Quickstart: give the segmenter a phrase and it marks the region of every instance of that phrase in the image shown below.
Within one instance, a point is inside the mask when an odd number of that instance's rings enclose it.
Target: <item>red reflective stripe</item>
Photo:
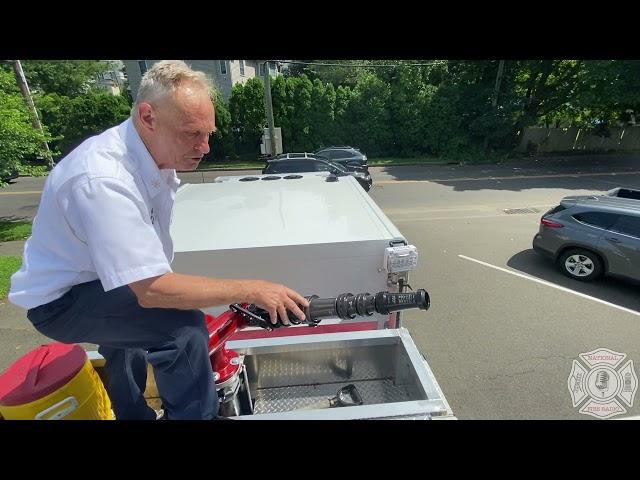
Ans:
[[[322,325],[315,327],[291,327],[287,328],[283,327],[270,332],[262,329],[258,330],[247,330],[238,332],[228,340],[240,340],[291,336],[343,332],[370,330],[376,330],[378,327],[378,322],[375,321],[371,322],[356,322],[326,325]]]

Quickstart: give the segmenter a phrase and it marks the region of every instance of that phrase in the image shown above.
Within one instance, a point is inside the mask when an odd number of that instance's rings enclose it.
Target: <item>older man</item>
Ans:
[[[28,310],[27,316],[40,333],[65,343],[86,342],[95,343],[106,360],[109,392],[117,419],[155,419],[156,415],[144,399],[147,359],[153,365],[156,382],[169,419],[209,419],[217,417],[218,401],[208,354],[208,335],[201,308],[238,302],[255,303],[268,311],[274,323],[278,315],[287,319],[287,308],[300,318],[305,318],[299,307],[309,305],[304,297],[283,285],[257,280],[217,279],[172,273],[173,244],[169,234],[172,210],[179,181],[175,170],[194,170],[209,149],[209,137],[215,129],[214,106],[211,100],[211,86],[203,73],[194,71],[181,61],[165,61],[155,64],[143,77],[130,119],[84,142],[58,163],[47,179],[31,236],[26,244],[21,269],[13,275],[9,300]]]

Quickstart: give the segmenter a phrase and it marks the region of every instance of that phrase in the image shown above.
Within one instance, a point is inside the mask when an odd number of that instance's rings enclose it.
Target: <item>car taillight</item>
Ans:
[[[547,226],[545,227],[554,228],[561,228],[565,226],[561,224],[548,219],[542,216],[541,220],[541,224]]]

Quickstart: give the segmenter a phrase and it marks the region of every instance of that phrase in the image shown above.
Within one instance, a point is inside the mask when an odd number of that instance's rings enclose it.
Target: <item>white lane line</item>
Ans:
[[[485,262],[462,255],[457,255],[461,258],[478,263],[482,265],[533,281],[545,285],[585,298],[635,315],[640,316],[640,312],[617,305],[570,289],[560,286],[554,284],[537,278],[493,265]]]

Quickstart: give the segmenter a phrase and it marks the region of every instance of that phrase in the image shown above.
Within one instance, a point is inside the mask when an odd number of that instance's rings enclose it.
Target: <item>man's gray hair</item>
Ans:
[[[209,91],[213,101],[213,96],[214,88],[211,81],[204,72],[192,70],[185,62],[179,60],[163,60],[153,65],[143,76],[136,98],[131,111],[131,115],[135,118],[138,106],[141,102],[155,103],[169,96],[185,81],[199,84],[205,89]]]

